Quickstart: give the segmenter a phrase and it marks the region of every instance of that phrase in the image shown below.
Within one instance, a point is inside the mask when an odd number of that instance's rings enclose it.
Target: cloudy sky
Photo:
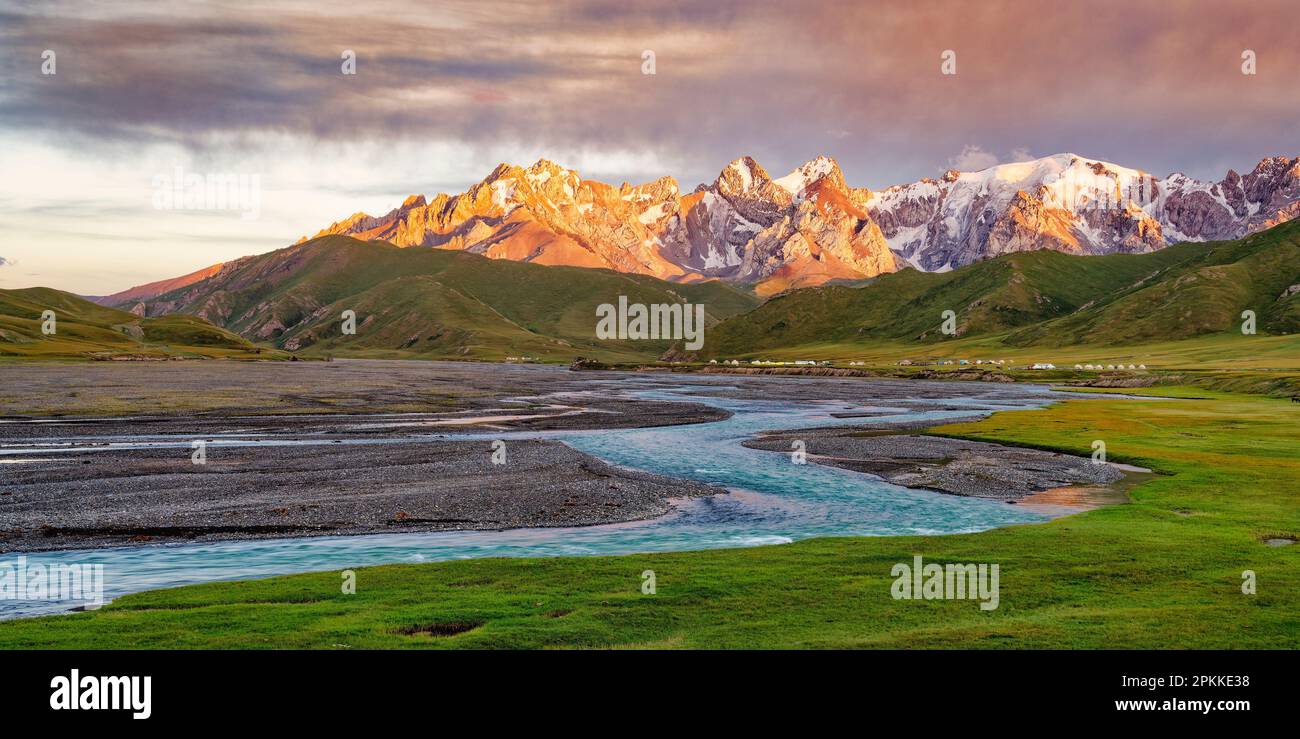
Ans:
[[[1218,180],[1230,168],[1246,172],[1263,156],[1300,154],[1300,5],[1290,0],[1119,2],[1095,0],[1052,7],[1039,1],[655,0],[348,2],[15,2],[0,0],[0,287],[48,286],[100,295],[286,245],[356,211],[385,213],[410,193],[459,192],[504,161],[527,165],[543,155],[596,180],[640,182],[669,173],[690,189],[745,153],[778,175],[821,153],[837,158],[851,185],[877,188],[960,169],[1068,151],[1162,174],[1176,171]],[[168,208],[158,197],[176,173],[257,176],[257,212]],[[1253,50],[1258,74],[1242,75],[1244,50]],[[941,74],[944,51],[955,51],[956,75]],[[355,52],[356,75],[342,73],[346,50]],[[653,51],[655,75],[644,74],[645,51]]]

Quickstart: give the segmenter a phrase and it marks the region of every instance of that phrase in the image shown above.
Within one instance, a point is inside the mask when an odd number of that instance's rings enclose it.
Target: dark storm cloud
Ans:
[[[1035,2],[622,2],[599,0],[555,4],[481,1],[430,4],[292,3],[252,13],[240,4],[166,5],[110,3],[51,6],[40,14],[15,5],[0,16],[0,59],[6,82],[0,90],[0,128],[61,134],[78,143],[174,140],[198,147],[261,131],[332,140],[438,139],[477,145],[503,141],[559,150],[592,147],[624,151],[648,150],[685,164],[688,187],[736,156],[749,153],[779,173],[821,152],[838,157],[852,183],[877,186],[939,172],[963,148],[975,145],[1004,159],[1016,148],[1042,155],[1069,150],[1163,173],[1176,169],[1217,178],[1228,165],[1246,169],[1264,155],[1298,153],[1294,81],[1300,77],[1296,5],[1285,1],[1132,3],[1103,1],[1058,8]],[[48,47],[59,54],[55,78],[39,75],[40,52]],[[1244,77],[1239,69],[1244,48],[1259,54],[1259,75]],[[342,49],[357,51],[358,75],[346,78],[339,70]],[[957,51],[958,75],[939,75],[940,52]],[[641,75],[642,50],[656,51],[658,74]]]

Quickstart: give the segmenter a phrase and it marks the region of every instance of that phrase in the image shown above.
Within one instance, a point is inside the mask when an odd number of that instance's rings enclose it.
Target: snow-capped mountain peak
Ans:
[[[725,167],[714,182],[714,189],[728,194],[743,195],[759,192],[772,181],[766,170],[751,157],[745,156],[734,160]]]
[[[844,178],[837,163],[831,158],[823,155],[819,156],[807,162],[783,177],[776,179],[774,183],[794,196],[800,197],[806,188],[825,177],[833,177],[840,188],[845,188]]]
[[[1083,254],[1150,251],[1178,241],[1235,238],[1296,215],[1295,175],[1291,174],[1296,159],[1276,158],[1282,164],[1256,167],[1256,192],[1247,195],[1240,177],[1231,172],[1223,182],[1202,182],[1177,173],[1160,179],[1144,171],[1068,152],[1027,161],[1003,164],[972,172],[946,174],[941,181],[925,180],[872,193],[866,208],[879,224],[890,246],[916,268],[932,271],[956,267],[1005,252],[1045,248]]]

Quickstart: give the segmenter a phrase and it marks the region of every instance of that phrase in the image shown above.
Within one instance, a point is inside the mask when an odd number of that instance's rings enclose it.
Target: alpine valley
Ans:
[[[672,342],[618,346],[592,340],[595,306],[626,296],[638,303],[701,302],[709,325],[746,313],[776,295],[811,287],[860,286],[901,270],[942,273],[991,262],[962,280],[886,280],[879,290],[843,294],[865,300],[904,283],[928,290],[1009,271],[995,283],[1021,284],[1039,274],[1025,265],[1050,267],[1052,285],[1090,285],[1096,290],[1066,300],[1050,290],[1028,291],[1022,311],[1004,329],[1061,317],[1071,301],[1094,312],[1107,302],[1096,298],[1151,285],[1154,274],[1203,251],[1176,251],[1167,259],[1091,262],[1102,255],[1145,255],[1179,242],[1234,242],[1300,215],[1300,157],[1266,158],[1244,176],[1230,170],[1220,182],[1198,181],[1178,173],[1163,177],[1070,153],[970,172],[956,172],[878,191],[849,186],[836,161],[819,156],[776,180],[749,156],[730,162],[714,181],[685,194],[670,176],[640,185],[607,185],[543,159],[526,168],[504,164],[462,194],[414,195],[384,216],[356,213],[291,246],[93,300],[142,317],[187,313],[264,346],[310,354],[564,358],[587,355],[629,360],[661,355]],[[819,297],[811,294],[727,324],[709,345],[742,354],[742,345],[771,347],[780,330],[753,337],[745,326]],[[355,310],[364,332],[344,340],[336,324],[343,309]],[[1224,300],[1212,327],[1184,326],[1191,335],[1220,328],[1243,300]],[[856,331],[863,317],[815,310],[819,318]],[[1294,275],[1278,273],[1259,293],[1292,288]],[[994,297],[978,289],[959,305],[996,305]],[[1006,260],[1016,254],[1041,251],[1063,259]],[[1207,266],[1226,253],[1235,262],[1237,249],[1204,251]],[[1278,322],[1289,324],[1288,310],[1260,307]],[[922,336],[925,328],[908,324],[901,335]],[[1114,268],[1126,271],[1109,285],[1104,273]]]

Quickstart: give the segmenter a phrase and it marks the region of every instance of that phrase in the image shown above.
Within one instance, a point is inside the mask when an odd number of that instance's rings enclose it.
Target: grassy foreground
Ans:
[[[999,414],[978,423],[942,427],[950,435],[1089,453],[1093,439],[1105,440],[1111,459],[1150,467],[1161,473],[1132,491],[1133,504],[1101,509],[1054,522],[958,536],[821,539],[752,549],[589,558],[476,560],[360,569],[356,595],[343,595],[338,572],[189,587],[127,596],[95,613],[0,623],[0,648],[543,648],[547,647],[752,648],[851,647],[896,648],[1300,648],[1300,545],[1269,547],[1263,540],[1300,537],[1300,405],[1277,399],[1166,388],[1152,392],[1195,399],[1069,401],[1047,409]],[[986,613],[973,600],[895,601],[890,596],[890,567],[917,554],[934,563],[999,563],[1001,570],[1000,607]],[[648,568],[656,573],[657,594],[641,594],[641,574]],[[1256,573],[1257,594],[1241,593],[1245,570]]]

